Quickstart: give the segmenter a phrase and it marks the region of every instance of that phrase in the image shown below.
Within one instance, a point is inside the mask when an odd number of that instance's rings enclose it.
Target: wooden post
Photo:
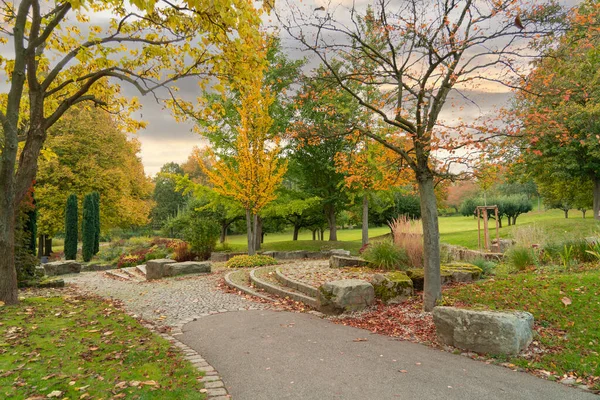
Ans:
[[[476,210],[477,211],[478,229],[478,249],[481,250],[481,229],[480,214],[480,209],[478,206]]]
[[[484,242],[486,251],[489,251],[489,241],[488,222],[488,215],[487,210],[485,207],[483,210],[483,214],[484,234]]]

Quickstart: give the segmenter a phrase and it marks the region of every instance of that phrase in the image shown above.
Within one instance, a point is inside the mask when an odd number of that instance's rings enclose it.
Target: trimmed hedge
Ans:
[[[252,267],[274,265],[278,263],[276,259],[272,257],[263,255],[256,254],[251,256],[247,255],[243,255],[235,256],[228,260],[226,264],[227,267],[232,268]]]

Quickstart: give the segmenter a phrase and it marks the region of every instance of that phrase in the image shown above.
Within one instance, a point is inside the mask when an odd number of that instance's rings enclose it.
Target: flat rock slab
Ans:
[[[373,334],[368,331],[336,324],[308,314],[259,310],[226,313],[207,316],[185,325],[180,340],[197,351],[218,371],[233,399],[272,400],[337,400],[344,399],[393,400],[439,399],[448,400],[598,400],[595,395],[527,374],[473,360],[421,345]],[[355,341],[365,337],[368,341]]]
[[[163,278],[164,266],[168,264],[173,264],[175,260],[169,259],[157,259],[153,260],[146,261],[146,279],[149,280],[159,279]]]
[[[65,261],[57,261],[43,264],[44,271],[47,276],[54,276],[68,274],[76,273],[80,273],[82,268],[81,264],[75,261],[71,260],[67,260]]]
[[[375,299],[374,287],[368,282],[358,279],[346,279],[337,281],[327,282],[320,287],[317,299],[318,305],[318,309],[322,312],[330,314],[337,314],[345,312],[359,311],[373,304]]]
[[[404,272],[396,271],[385,274],[376,274],[372,276],[371,283],[374,288],[376,297],[388,304],[396,304],[404,301],[414,294],[413,282]]]
[[[533,316],[527,312],[503,312],[470,310],[451,307],[435,307],[433,311],[433,317],[439,339],[444,343],[465,350],[490,354],[505,354],[514,355],[526,348],[533,339]]]
[[[177,263],[165,264],[163,267],[163,276],[167,277],[187,274],[204,273],[211,273],[211,262],[205,262],[187,261]]]
[[[370,264],[365,260],[359,257],[355,257],[338,255],[332,255],[330,259],[329,264],[330,268],[358,267],[368,266],[366,265]]]
[[[227,261],[235,256],[241,255],[245,255],[248,253],[240,252],[214,252],[212,253],[211,254],[210,261],[215,262],[227,262]]]

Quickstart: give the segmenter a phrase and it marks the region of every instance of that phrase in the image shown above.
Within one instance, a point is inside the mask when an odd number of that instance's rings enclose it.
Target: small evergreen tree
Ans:
[[[100,227],[100,195],[97,191],[91,193],[94,201],[94,225],[95,229],[93,254],[96,255],[99,251]]]
[[[75,260],[77,255],[78,233],[78,208],[77,197],[75,194],[71,194],[67,200],[65,212],[65,231],[64,252],[66,260]]]
[[[82,235],[82,242],[83,240],[82,250],[83,260],[86,262],[90,261],[93,256],[95,235],[95,211],[93,195],[91,194],[87,194],[84,199],[83,208]]]

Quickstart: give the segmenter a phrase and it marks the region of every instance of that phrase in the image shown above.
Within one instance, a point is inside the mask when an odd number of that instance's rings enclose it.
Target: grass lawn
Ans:
[[[534,225],[545,231],[549,237],[557,241],[567,238],[583,237],[597,235],[600,231],[600,224],[590,217],[583,219],[581,213],[576,210],[571,210],[569,219],[565,219],[562,210],[550,210],[548,211],[534,211],[520,216],[517,220],[517,226],[505,226],[500,229],[500,236],[504,238],[512,237],[514,230],[526,226]],[[298,242],[291,241],[292,232],[266,234],[262,250],[316,250],[336,248],[342,248],[352,251],[355,255],[361,246],[361,229],[339,229],[338,234],[338,242],[320,241],[312,241],[311,231],[301,230]],[[441,242],[477,249],[478,243],[477,220],[471,217],[453,216],[439,218]],[[228,245],[235,251],[242,251],[246,249],[246,235],[232,235],[227,238]],[[390,233],[389,227],[376,227],[368,229],[371,238]],[[491,232],[493,238],[496,232]]]
[[[529,357],[514,357],[508,360],[514,364],[525,368],[549,371],[558,376],[568,373],[584,378],[600,377],[600,325],[597,318],[600,313],[600,271],[596,270],[567,273],[542,271],[514,274],[445,290],[445,299],[451,303],[456,300],[462,305],[492,309],[507,309],[524,310],[533,314],[538,334],[535,338],[547,352]],[[600,378],[596,378],[595,383],[596,389],[600,389]],[[572,302],[569,306],[563,303],[565,297]]]
[[[19,306],[0,307],[0,398],[22,399],[51,397],[76,399],[107,398],[152,399],[204,399],[205,395],[199,392],[203,385],[196,380],[202,375],[192,365],[171,349],[167,341],[155,335],[109,303],[94,299],[83,299],[71,297],[25,298]]]

